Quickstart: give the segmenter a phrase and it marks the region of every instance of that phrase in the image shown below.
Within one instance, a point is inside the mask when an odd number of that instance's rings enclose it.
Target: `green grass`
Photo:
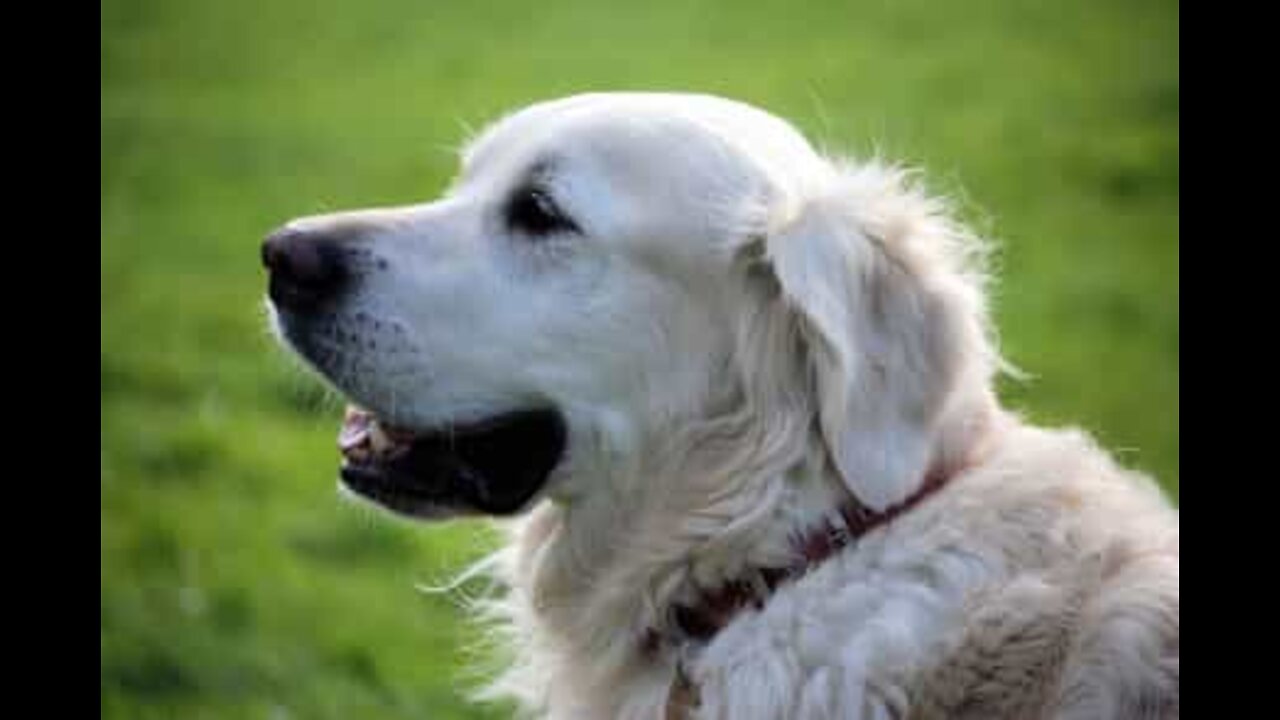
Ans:
[[[962,197],[967,217],[1003,243],[996,310],[1007,355],[1036,379],[1002,384],[1004,399],[1041,423],[1084,425],[1128,463],[1155,472],[1176,498],[1178,483],[1178,237],[1179,127],[1178,12],[1175,2],[873,2],[807,5],[789,2],[490,3],[108,0],[102,6],[101,385],[101,695],[104,718],[482,718],[506,714],[467,706],[459,673],[470,634],[451,598],[418,594],[413,584],[439,582],[484,551],[488,537],[479,523],[433,529],[388,522],[335,497],[333,440],[339,406],[275,349],[263,326],[258,245],[266,231],[290,217],[323,210],[422,200],[438,192],[454,170],[453,146],[494,115],[536,99],[591,89],[690,89],[739,96],[792,119],[828,149],[864,154],[874,151],[924,167],[940,190]]]

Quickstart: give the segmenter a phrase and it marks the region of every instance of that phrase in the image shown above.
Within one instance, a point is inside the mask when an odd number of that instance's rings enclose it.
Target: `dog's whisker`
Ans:
[[[482,578],[492,571],[502,559],[496,555],[489,555],[471,564],[461,572],[445,583],[440,585],[416,584],[415,587],[421,592],[428,594],[443,594],[448,593],[478,578]]]

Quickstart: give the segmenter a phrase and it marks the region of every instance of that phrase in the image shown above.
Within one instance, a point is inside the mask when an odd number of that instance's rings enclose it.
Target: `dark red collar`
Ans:
[[[641,643],[646,653],[656,652],[663,643],[676,644],[685,638],[706,642],[725,627],[744,608],[750,606],[759,610],[779,586],[799,578],[859,538],[896,518],[947,484],[955,472],[940,472],[929,475],[918,489],[904,500],[877,513],[852,497],[838,509],[844,524],[841,528],[829,520],[794,539],[795,559],[791,564],[779,567],[748,568],[740,579],[732,580],[714,590],[702,593],[695,604],[675,604],[672,609],[673,632],[663,632],[655,628],[648,628]]]

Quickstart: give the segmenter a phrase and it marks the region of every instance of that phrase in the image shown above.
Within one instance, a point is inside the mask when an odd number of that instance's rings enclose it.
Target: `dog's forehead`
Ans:
[[[787,122],[756,107],[716,96],[673,93],[594,93],[547,101],[528,106],[493,123],[463,149],[463,173],[468,174],[490,169],[509,170],[553,164],[557,161],[587,154],[614,167],[673,163],[677,166],[695,159],[700,163],[750,164],[765,170],[800,166],[817,157],[804,137]]]

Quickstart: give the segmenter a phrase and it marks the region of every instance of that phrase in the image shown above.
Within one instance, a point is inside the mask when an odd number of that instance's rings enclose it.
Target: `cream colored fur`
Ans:
[[[1037,429],[998,405],[992,383],[1002,364],[988,321],[982,245],[907,173],[878,162],[837,161],[818,155],[789,124],[745,105],[705,96],[601,93],[535,105],[494,124],[467,149],[461,178],[443,200],[424,206],[305,220],[312,223],[359,223],[402,273],[354,304],[409,328],[395,368],[346,382],[364,401],[424,422],[475,415],[529,398],[553,401],[570,421],[570,452],[537,505],[513,523],[495,570],[507,591],[484,608],[511,659],[486,695],[513,698],[531,715],[557,719],[690,717],[705,720],[859,718],[1169,718],[1178,716],[1178,515],[1149,478],[1123,469],[1081,431]],[[750,569],[791,561],[791,537],[828,515],[849,494],[878,509],[907,497],[930,470],[955,474],[944,490],[781,589],[758,611],[746,611],[708,643],[690,641],[643,652],[646,629],[671,629],[671,607]],[[584,232],[538,246],[512,241],[483,220],[528,167],[550,166],[553,186]],[[696,691],[692,707],[671,702],[681,672]],[[363,355],[365,367],[391,361]]]

